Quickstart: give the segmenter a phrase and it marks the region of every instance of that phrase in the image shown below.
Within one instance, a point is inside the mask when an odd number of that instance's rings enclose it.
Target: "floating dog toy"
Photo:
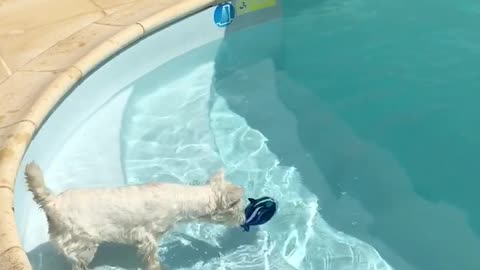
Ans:
[[[273,198],[269,197],[263,197],[258,199],[248,198],[250,203],[245,210],[245,223],[241,226],[246,233],[250,230],[250,226],[261,225],[269,221],[273,217],[276,212],[277,206],[277,202]]]

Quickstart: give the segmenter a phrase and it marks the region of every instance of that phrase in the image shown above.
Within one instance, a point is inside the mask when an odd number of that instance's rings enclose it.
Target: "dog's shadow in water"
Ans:
[[[232,228],[227,231],[219,241],[220,247],[213,246],[184,234],[176,234],[190,243],[186,245],[179,240],[163,245],[167,251],[161,254],[162,260],[162,264],[167,269],[188,268],[200,261],[206,261],[210,260],[235,249],[239,246],[253,243],[256,238],[255,227],[248,233],[243,232],[237,228]],[[89,266],[91,268],[102,266],[111,266],[126,269],[134,269],[143,268],[143,263],[137,255],[135,248],[131,246],[112,244],[102,244],[99,248],[93,261]],[[27,254],[34,270],[71,270],[71,264],[49,243],[45,243],[38,246]]]

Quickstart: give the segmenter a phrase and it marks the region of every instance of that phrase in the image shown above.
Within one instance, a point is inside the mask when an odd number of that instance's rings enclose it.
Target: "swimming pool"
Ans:
[[[480,73],[476,66],[480,59],[479,39],[473,22],[478,20],[479,4],[475,1],[462,1],[454,3],[446,1],[350,1],[327,1],[301,9],[286,1],[285,35],[289,37],[286,41],[281,67],[288,76],[303,86],[303,91],[280,83],[278,96],[295,117],[300,140],[318,169],[322,171],[336,197],[325,203],[322,214],[330,224],[371,244],[397,269],[480,269],[480,260],[477,255],[480,250],[480,213],[475,178],[479,151],[478,136],[479,109],[477,105]],[[309,167],[298,161],[287,151],[281,155],[282,146],[274,147],[275,137],[261,130],[271,141],[271,149],[294,164],[304,173]],[[316,193],[323,188],[312,182],[307,186]]]
[[[391,48],[375,37],[366,35],[377,22],[387,20],[393,7],[379,3],[356,1],[327,1],[298,7],[284,3],[284,17],[235,31],[235,23],[224,31],[213,27],[210,9],[159,32],[136,44],[101,67],[77,87],[52,114],[30,146],[24,162],[34,159],[45,167],[48,185],[57,192],[69,187],[122,185],[150,181],[177,181],[191,183],[202,181],[219,166],[224,165],[231,180],[246,187],[248,196],[271,195],[280,200],[280,210],[276,218],[256,232],[247,234],[217,226],[194,224],[183,227],[163,241],[161,255],[165,264],[173,269],[448,269],[479,269],[472,253],[479,248],[478,239],[458,211],[447,205],[434,204],[416,194],[410,183],[411,169],[403,156],[409,154],[399,150],[415,142],[402,140],[407,130],[412,133],[409,119],[442,109],[441,104],[426,108],[416,92],[406,96],[401,90],[382,91],[402,82],[409,87],[429,78],[411,77],[414,73],[393,73],[387,67],[405,68],[404,55],[395,58],[382,48]],[[46,230],[43,215],[26,195],[20,171],[16,189],[16,217],[23,244],[35,269],[64,269],[68,266],[45,244]],[[105,247],[92,264],[99,269],[110,265],[126,269],[137,267],[132,250],[119,247]],[[399,65],[383,66],[374,61],[387,56]],[[199,26],[213,31],[196,32]],[[437,243],[448,240],[449,246]],[[193,42],[180,42],[187,37]],[[459,232],[449,236],[449,230]],[[393,131],[402,131],[398,137]]]

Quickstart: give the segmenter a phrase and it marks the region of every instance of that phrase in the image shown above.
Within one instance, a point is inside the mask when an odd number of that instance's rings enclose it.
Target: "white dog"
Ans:
[[[223,170],[214,175],[206,185],[194,186],[166,183],[157,183],[111,188],[79,189],[68,190],[58,195],[52,194],[44,184],[43,173],[39,167],[33,162],[27,165],[25,174],[29,190],[33,193],[35,202],[43,209],[46,214],[48,222],[50,239],[71,262],[74,270],[84,270],[92,260],[99,244],[105,242],[135,245],[149,270],[161,270],[157,256],[158,250],[157,240],[178,222],[202,221],[228,225],[240,225],[244,220],[243,208],[244,204],[244,189],[225,180]]]

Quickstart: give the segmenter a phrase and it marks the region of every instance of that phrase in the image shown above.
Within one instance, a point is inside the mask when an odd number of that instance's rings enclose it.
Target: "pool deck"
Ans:
[[[219,2],[215,0],[65,0],[58,1],[43,0],[0,0],[0,270],[11,269],[32,269],[20,242],[14,219],[13,196],[16,176],[23,156],[33,136],[52,109],[77,82],[105,60],[138,39],[174,21]]]

